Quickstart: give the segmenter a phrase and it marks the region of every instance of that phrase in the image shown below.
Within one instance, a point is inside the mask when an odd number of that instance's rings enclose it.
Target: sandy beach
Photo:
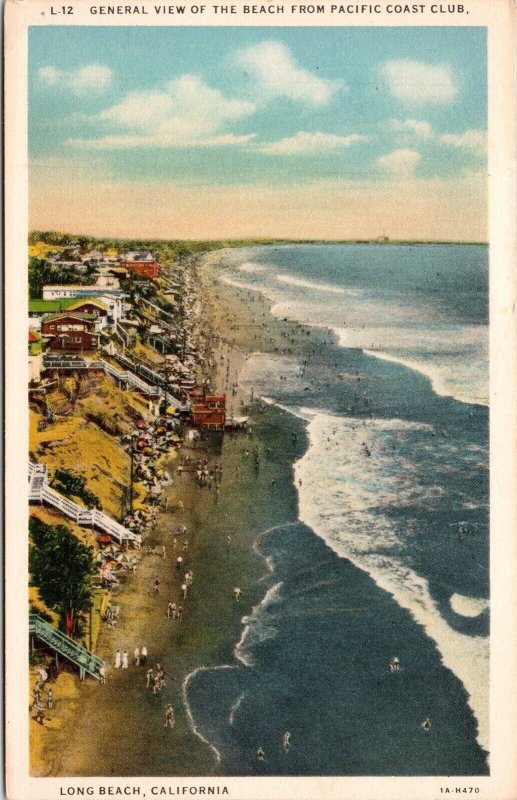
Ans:
[[[261,403],[255,403],[249,420],[253,431],[184,442],[178,457],[190,457],[192,464],[200,457],[223,464],[220,491],[198,487],[193,469],[177,473],[178,458],[171,457],[168,466],[174,482],[163,510],[158,515],[153,530],[144,538],[144,547],[165,548],[165,557],[146,553],[116,601],[121,607],[118,627],[102,626],[97,652],[108,664],[106,686],[85,681],[69,709],[60,709],[66,722],[49,738],[38,774],[80,776],[99,775],[209,775],[218,767],[217,752],[197,734],[186,701],[184,681],[196,669],[236,662],[235,648],[243,632],[242,620],[267,592],[268,567],[263,557],[252,547],[260,529],[296,519],[296,499],[292,481],[292,462],[304,451],[301,438],[294,445],[278,412],[271,415],[277,424],[267,428],[277,451],[283,439],[285,447],[257,468],[251,456],[253,449],[264,449],[254,418],[262,413]],[[248,351],[285,346],[280,323],[264,324],[265,305],[254,295],[219,283],[207,267],[200,272],[203,283],[203,305],[213,335],[216,370],[213,376],[214,388],[228,391],[229,414],[249,414],[249,399],[234,387]],[[146,667],[134,667],[132,656],[129,670],[113,669],[116,649],[132,651],[145,645],[149,651],[148,666],[161,665],[165,671],[166,685],[157,696],[146,688]],[[181,579],[174,565],[179,554],[184,558],[184,568],[193,570],[194,580],[184,604],[182,620],[167,619],[167,602],[181,603]],[[174,706],[175,725],[173,731],[164,728],[165,704]],[[243,590],[239,603],[232,598],[235,585]],[[256,310],[256,325],[250,325],[250,308]],[[156,576],[161,581],[158,595],[152,590]],[[188,529],[185,537],[179,532],[182,525]],[[188,538],[188,549],[183,551],[183,539]]]

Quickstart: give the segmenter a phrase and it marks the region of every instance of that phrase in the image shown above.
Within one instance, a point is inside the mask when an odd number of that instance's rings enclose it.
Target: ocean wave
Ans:
[[[333,329],[341,347],[361,348],[367,355],[407,367],[430,379],[433,390],[437,395],[451,397],[460,402],[488,406],[488,372],[485,353],[487,333],[483,326],[459,326],[455,329],[419,330],[400,328],[390,329],[386,327],[358,329],[337,327]],[[410,350],[412,355],[400,355],[403,350]],[[387,350],[387,342],[391,350]],[[474,349],[475,357],[471,356]],[[419,357],[418,353],[426,357]]]
[[[245,262],[239,266],[240,271],[253,274],[258,273],[263,273],[267,271],[266,265],[259,264],[254,262]]]
[[[455,592],[450,599],[450,605],[453,611],[459,615],[471,618],[475,618],[489,608],[489,601],[483,598],[466,597]]]
[[[307,452],[295,465],[295,482],[299,495],[299,518],[327,543],[339,556],[346,558],[370,575],[380,587],[391,594],[399,605],[409,611],[437,645],[444,663],[462,682],[478,724],[478,741],[485,750],[489,750],[488,704],[489,664],[489,647],[487,638],[466,635],[453,630],[442,616],[430,592],[427,580],[413,569],[406,542],[398,533],[389,512],[392,507],[410,507],[415,503],[432,505],[434,488],[418,480],[413,467],[391,445],[407,432],[422,427],[415,423],[399,420],[372,420],[365,426],[362,421],[322,413],[307,425],[310,442]],[[364,441],[371,457],[364,458]]]
[[[304,279],[289,275],[281,274],[276,274],[275,277],[276,280],[287,285],[319,291],[339,295],[356,295],[357,293],[335,285],[318,283]]]
[[[212,752],[218,765],[221,761],[221,753],[210,741],[203,736],[197,727],[188,701],[188,688],[190,683],[195,677],[201,673],[215,670],[228,669],[236,669],[231,665],[221,665],[213,667],[200,666],[195,669],[186,676],[182,684],[182,697],[189,725],[192,731]]]
[[[230,711],[229,718],[228,720],[230,725],[233,725],[235,718],[235,716],[241,706],[243,701],[248,693],[245,691],[240,694],[237,699],[232,705]]]
[[[365,349],[364,352],[368,355],[407,367],[422,374],[431,380],[431,384],[435,393],[440,396],[451,397],[460,402],[468,404],[483,405],[488,407],[488,399],[483,395],[475,394],[471,392],[472,386],[459,385],[451,369],[447,375],[447,365],[438,365],[412,359],[402,358],[382,352]]]
[[[244,626],[240,639],[234,649],[234,656],[243,664],[248,667],[254,666],[254,661],[250,651],[256,645],[276,636],[277,631],[275,627],[265,622],[262,616],[264,610],[274,604],[278,603],[280,592],[283,582],[280,581],[268,589],[260,603],[253,607],[250,615],[242,618],[242,622]]]

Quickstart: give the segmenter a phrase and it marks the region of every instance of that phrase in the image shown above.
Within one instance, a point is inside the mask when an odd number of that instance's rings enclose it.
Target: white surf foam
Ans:
[[[264,609],[278,602],[280,592],[283,582],[279,582],[269,588],[261,602],[253,607],[251,614],[242,618],[242,622],[245,626],[243,630],[239,641],[234,649],[234,654],[237,659],[246,666],[250,667],[254,666],[254,661],[248,649],[254,645],[259,644],[275,636],[277,632],[275,628],[270,624],[266,624],[262,618],[262,613]]]
[[[489,607],[489,601],[483,598],[476,598],[465,596],[456,593],[451,596],[449,603],[452,609],[457,614],[467,617],[474,618],[478,616]]]
[[[365,421],[323,414],[315,417],[308,425],[310,443],[308,451],[295,465],[295,480],[299,493],[299,518],[320,536],[339,556],[347,558],[360,568],[369,573],[378,585],[393,596],[400,606],[407,609],[437,645],[444,664],[462,681],[478,723],[478,741],[484,749],[489,750],[488,705],[489,655],[488,640],[482,637],[472,637],[454,631],[442,617],[430,593],[427,581],[415,572],[407,555],[406,542],[396,529],[389,514],[381,511],[396,505],[409,507],[415,502],[432,505],[437,488],[418,481],[413,468],[399,453],[398,442],[409,431],[426,427],[400,420],[377,420]],[[370,457],[364,457],[363,441],[370,451]]]
[[[315,282],[289,275],[277,274],[275,277],[277,281],[289,285],[301,288],[305,288],[322,292],[340,295],[346,295],[351,293],[347,289],[334,285]]]
[[[236,714],[241,706],[243,701],[248,693],[244,692],[239,695],[236,701],[232,705],[230,710],[229,719],[229,725],[233,725]]]
[[[266,266],[253,262],[245,262],[239,266],[240,271],[252,274],[258,274],[266,272],[267,270]]]
[[[206,745],[211,749],[217,763],[221,762],[221,755],[218,749],[207,739],[203,736],[197,727],[188,701],[188,688],[192,679],[196,677],[199,673],[208,671],[224,669],[234,669],[233,665],[222,665],[214,667],[199,666],[186,676],[182,684],[182,697],[186,712],[189,725],[193,733]]]

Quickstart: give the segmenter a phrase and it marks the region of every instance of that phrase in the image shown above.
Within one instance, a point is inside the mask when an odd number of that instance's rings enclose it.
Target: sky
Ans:
[[[112,237],[202,239],[261,237],[333,239],[378,238],[467,241],[486,241],[486,32],[484,28],[435,27],[377,28],[353,27],[71,27],[31,27],[29,39],[29,99],[30,229],[52,229]]]

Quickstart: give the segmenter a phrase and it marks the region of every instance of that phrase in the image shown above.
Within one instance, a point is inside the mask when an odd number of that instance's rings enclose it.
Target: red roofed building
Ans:
[[[210,428],[223,431],[226,418],[225,409],[226,395],[204,395],[194,392],[190,394],[191,404],[191,416],[193,424],[197,426]]]
[[[160,264],[156,260],[151,253],[139,253],[133,252],[125,255],[121,265],[129,271],[142,277],[153,279],[158,278],[160,273]]]

